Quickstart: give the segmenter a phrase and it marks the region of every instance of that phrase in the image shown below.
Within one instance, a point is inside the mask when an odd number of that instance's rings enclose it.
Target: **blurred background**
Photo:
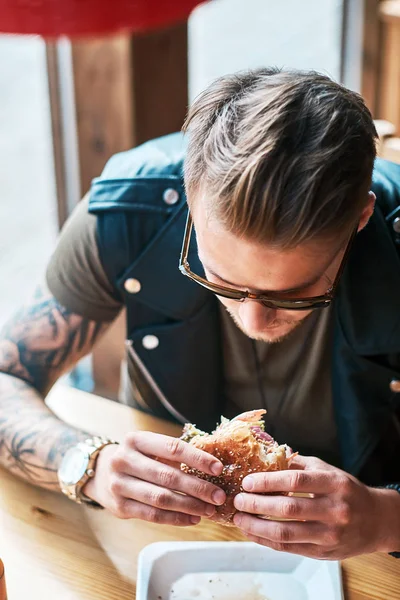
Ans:
[[[187,20],[139,33],[108,36],[50,40],[38,36],[0,35],[0,325],[29,293],[42,276],[60,227],[111,155],[154,137],[178,130],[182,123],[188,102],[212,80],[221,74],[251,67],[273,65],[322,71],[363,94],[377,122],[381,138],[379,149],[381,155],[400,163],[400,103],[400,1],[358,0],[216,0],[196,6]],[[112,370],[117,368],[109,363],[111,374],[98,374],[97,390],[113,397]],[[110,340],[106,342],[98,360],[109,362]]]

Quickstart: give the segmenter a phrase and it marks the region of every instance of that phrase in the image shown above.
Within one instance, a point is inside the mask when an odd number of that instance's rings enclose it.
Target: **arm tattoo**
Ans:
[[[68,449],[75,444],[86,439],[90,434],[75,429],[62,422],[47,408],[39,394],[30,386],[23,381],[0,373],[0,463],[18,476],[42,487],[53,489],[58,487],[57,470],[63,456]]]
[[[5,326],[0,337],[0,463],[23,478],[43,487],[57,488],[57,470],[62,457],[69,447],[85,439],[89,434],[69,426],[57,418],[45,405],[43,397],[58,377],[91,350],[94,342],[106,328],[107,324],[98,323],[75,314],[65,308],[45,289],[39,288],[30,304],[22,308]]]
[[[104,330],[106,325],[88,319],[73,313],[58,303],[56,299],[46,290],[39,288],[36,292],[32,302],[28,305],[23,307],[5,326],[0,337],[0,371],[22,379],[34,386],[40,393],[45,394],[57,378],[91,349],[100,332]]]

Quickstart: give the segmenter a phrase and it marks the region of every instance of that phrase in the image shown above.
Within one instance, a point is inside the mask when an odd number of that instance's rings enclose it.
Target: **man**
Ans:
[[[216,486],[180,472],[180,461],[210,474],[222,471],[219,461],[179,440],[146,432],[129,434],[120,445],[93,437],[58,420],[42,402],[53,383],[91,349],[124,305],[127,310],[127,373],[122,401],[160,416],[208,428],[214,426],[221,413],[229,417],[246,409],[267,408],[267,431],[302,453],[292,471],[253,475],[243,480],[244,493],[237,495],[235,524],[251,539],[270,547],[320,558],[342,558],[371,551],[400,551],[399,424],[400,324],[400,264],[396,230],[400,191],[400,167],[378,160],[371,188],[376,132],[368,110],[359,96],[319,74],[262,69],[218,79],[191,106],[185,128],[189,135],[175,134],[114,157],[65,227],[48,268],[46,282],[5,328],[1,344],[1,463],[14,473],[44,488],[61,489],[73,499],[101,505],[119,516],[187,526],[212,513],[225,496]],[[259,515],[296,518],[294,522],[267,521]],[[309,492],[316,497],[296,498],[278,492]]]

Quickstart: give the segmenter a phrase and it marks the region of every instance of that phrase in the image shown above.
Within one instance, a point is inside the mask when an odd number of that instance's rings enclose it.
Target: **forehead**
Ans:
[[[324,273],[331,263],[338,250],[337,242],[330,241],[323,241],[306,243],[291,249],[281,249],[267,243],[263,244],[239,237],[226,230],[213,218],[208,215],[200,203],[196,204],[193,213],[193,220],[197,238],[199,257],[205,268],[211,270],[224,280],[239,287],[261,290],[282,290],[299,287],[304,283]]]

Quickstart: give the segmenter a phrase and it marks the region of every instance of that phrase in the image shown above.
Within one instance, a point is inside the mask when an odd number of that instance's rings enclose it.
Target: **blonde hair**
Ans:
[[[366,203],[376,151],[375,145],[376,131],[371,115],[361,96],[319,73],[264,68],[220,77],[198,96],[190,108],[183,128],[188,134],[188,145],[184,168],[184,176],[189,206],[193,205],[199,195],[204,197],[209,211],[228,231],[254,241],[273,243],[280,247],[292,247],[314,238],[347,230],[354,225]]]

